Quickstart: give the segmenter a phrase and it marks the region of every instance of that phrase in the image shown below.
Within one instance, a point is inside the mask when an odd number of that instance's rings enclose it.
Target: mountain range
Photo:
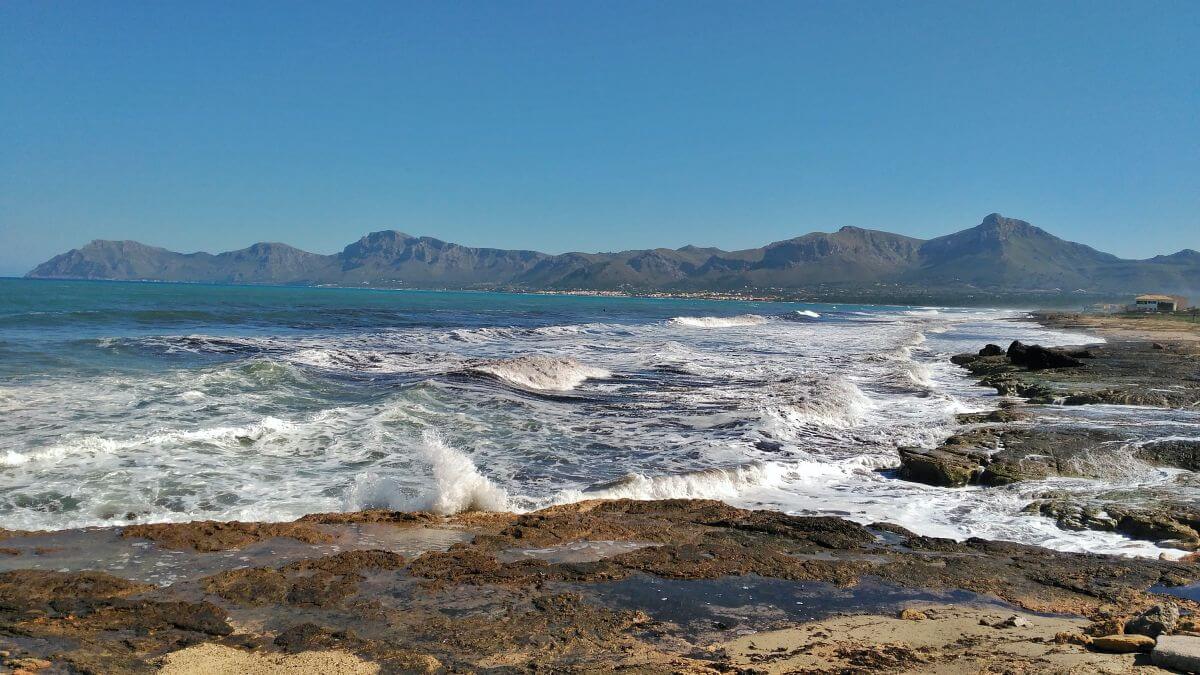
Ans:
[[[131,241],[97,240],[47,260],[25,275],[30,278],[51,278],[435,288],[490,288],[538,290],[709,291],[812,291],[830,297],[849,294],[887,296],[933,289],[950,294],[1017,293],[1112,296],[1146,292],[1190,294],[1200,289],[1200,252],[1188,249],[1143,260],[1125,259],[1057,237],[1027,222],[991,214],[975,227],[928,240],[848,226],[831,233],[817,232],[751,249],[732,251],[692,246],[616,252],[547,254],[535,251],[470,247],[392,230],[371,233],[332,255],[310,253],[282,243],[258,243],[244,249],[221,253],[179,253]]]

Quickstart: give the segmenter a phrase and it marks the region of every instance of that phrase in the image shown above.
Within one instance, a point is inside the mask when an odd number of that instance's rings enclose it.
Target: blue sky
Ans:
[[[6,0],[0,14],[0,273],[22,273],[47,257],[95,238],[130,238],[183,251],[235,249],[259,240],[285,241],[309,250],[331,253],[367,231],[394,228],[468,244],[564,251],[698,244],[737,248],[852,224],[929,238],[975,224],[996,210],[1119,255],[1142,257],[1200,244],[1200,3],[1132,2],[549,2],[545,3],[61,2]]]

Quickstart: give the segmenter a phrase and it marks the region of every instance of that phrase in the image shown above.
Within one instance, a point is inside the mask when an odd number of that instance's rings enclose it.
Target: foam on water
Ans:
[[[536,356],[524,356],[515,358],[479,363],[470,367],[468,371],[489,375],[514,385],[531,389],[564,391],[574,389],[588,379],[609,377],[611,373],[606,370],[582,364],[574,359],[566,357]]]
[[[432,481],[411,495],[398,481],[373,473],[363,474],[357,477],[347,496],[347,507],[351,510],[374,508],[421,511],[447,515],[468,511],[506,511],[512,508],[506,491],[498,487],[483,475],[467,455],[448,445],[436,429],[426,429],[418,447],[420,456],[430,467]]]
[[[763,316],[751,314],[729,317],[716,317],[712,316],[694,317],[676,317],[671,319],[669,323],[679,326],[707,328],[722,328],[759,325],[764,323],[768,320]]]
[[[643,500],[685,498],[735,500],[741,497],[748,489],[771,486],[782,482],[784,475],[789,469],[782,464],[770,462],[757,462],[729,468],[713,468],[684,473],[652,476],[635,473],[631,473],[617,480],[575,491],[564,491],[555,501],[570,502],[586,499],[632,499]]]
[[[230,293],[229,304],[188,315],[157,313],[125,334],[97,319],[97,334],[56,338],[22,333],[32,319],[9,331],[0,314],[0,339],[52,364],[36,371],[0,360],[0,521],[8,528],[34,529],[197,519],[288,520],[307,513],[374,507],[438,511],[525,509],[595,497],[706,497],[748,507],[843,515],[862,522],[893,521],[927,535],[1004,538],[1060,548],[1157,556],[1158,548],[1110,533],[1061,531],[1051,520],[1021,511],[1036,496],[1051,490],[1086,497],[1108,491],[1172,489],[1179,498],[1195,498],[1200,489],[1173,482],[1177,474],[1131,460],[1131,449],[1106,449],[1078,466],[1091,480],[1041,481],[1001,488],[951,490],[902,481],[892,475],[901,445],[932,447],[957,429],[955,413],[993,409],[999,399],[947,361],[951,354],[1016,339],[1049,345],[1095,342],[1093,338],[1010,320],[1020,313],[979,310],[796,306],[787,304],[554,298],[476,294],[429,294],[427,313],[386,310],[405,293],[341,295],[337,304],[267,320],[274,306],[252,313],[240,309],[246,289],[198,293],[196,303]],[[1200,412],[1094,407],[1054,410],[1055,424],[1118,427],[1140,441],[1200,435]],[[492,378],[505,386],[486,385],[464,373]],[[229,324],[206,319],[231,311]]]

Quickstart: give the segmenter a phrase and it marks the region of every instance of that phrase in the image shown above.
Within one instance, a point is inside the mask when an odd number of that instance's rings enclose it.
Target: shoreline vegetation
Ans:
[[[1051,493],[1030,500],[1030,517],[1049,517],[1065,528],[1102,528],[1178,551],[1171,561],[1063,552],[1007,542],[926,537],[886,522],[863,525],[832,516],[799,516],[740,509],[709,500],[587,501],[524,514],[471,512],[448,516],[378,510],[310,515],[291,523],[196,522],[44,532],[0,531],[0,657],[12,671],[89,673],[480,672],[782,673],[787,672],[1155,672],[1160,666],[1186,670],[1200,667],[1199,511],[1164,494],[1137,505],[1122,500],[1084,505]],[[1008,397],[995,412],[963,416],[961,431],[934,450],[903,449],[896,479],[992,489],[1035,477],[1087,475],[1074,460],[1100,436],[1056,431],[1041,423],[1048,405],[1113,403],[1195,409],[1200,403],[1200,325],[1157,318],[1043,313],[1028,318],[1054,328],[1092,332],[1108,341],[1059,350],[1004,344],[954,358],[975,377]],[[1137,460],[1180,470],[1181,480],[1192,481],[1200,467],[1200,444],[1175,442],[1137,449]]]

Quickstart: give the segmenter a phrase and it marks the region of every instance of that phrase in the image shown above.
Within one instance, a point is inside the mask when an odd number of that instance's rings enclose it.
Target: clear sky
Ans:
[[[61,2],[6,0],[0,4],[0,273],[23,273],[45,258],[95,238],[128,238],[183,251],[239,248],[258,240],[283,241],[317,252],[333,252],[368,231],[393,228],[469,244],[562,252],[695,244],[737,248],[852,224],[928,238],[973,225],[995,210],[1119,255],[1144,257],[1200,244],[1200,2],[667,2],[136,2]]]

